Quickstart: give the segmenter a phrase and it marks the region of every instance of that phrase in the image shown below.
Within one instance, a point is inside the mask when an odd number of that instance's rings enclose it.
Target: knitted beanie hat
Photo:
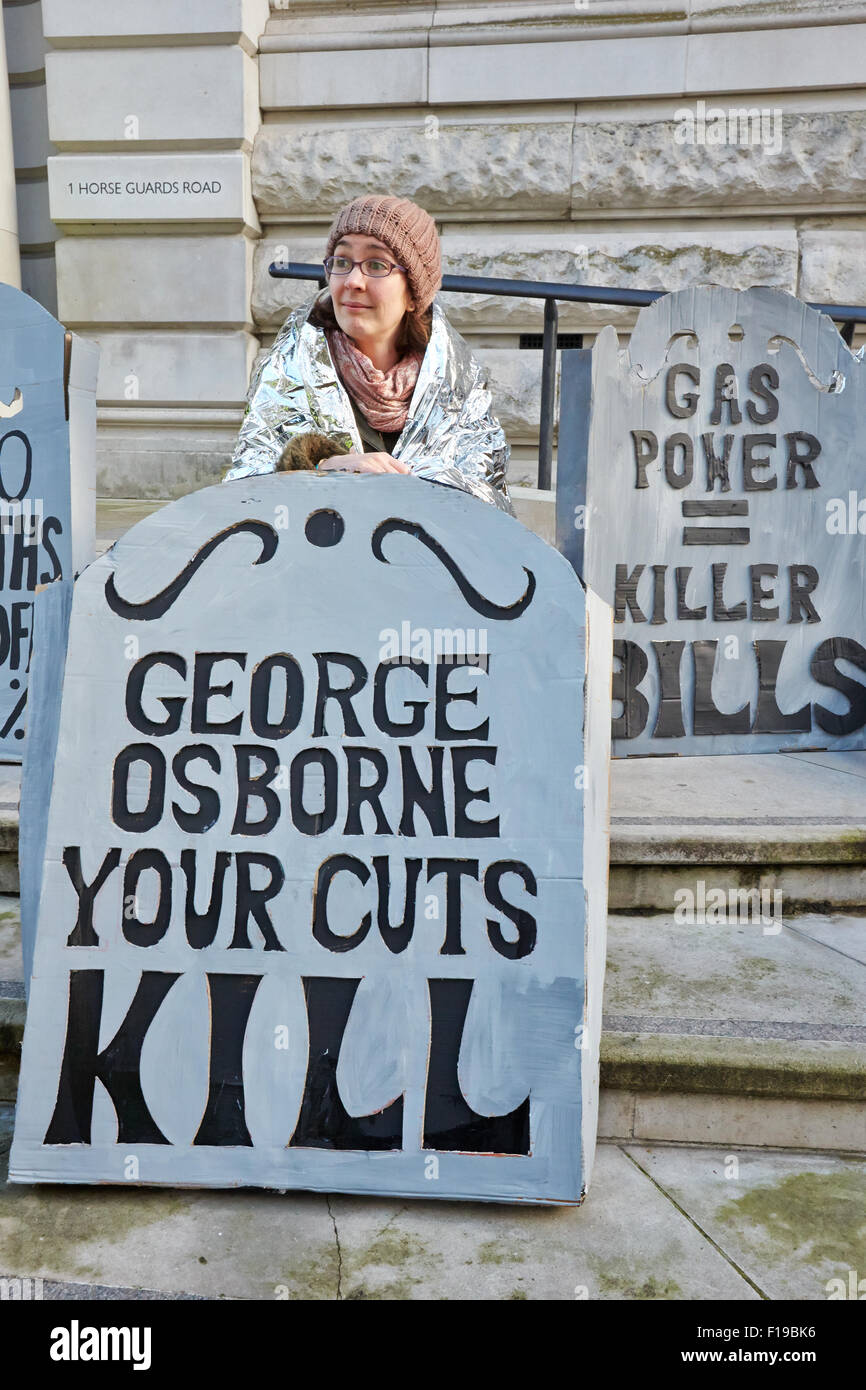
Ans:
[[[432,302],[441,282],[441,247],[434,221],[427,212],[410,200],[391,196],[366,195],[355,199],[338,213],[328,235],[326,256],[330,256],[341,238],[348,234],[359,234],[373,237],[383,242],[391,251],[398,263],[407,270],[409,284],[418,312],[423,312]]]

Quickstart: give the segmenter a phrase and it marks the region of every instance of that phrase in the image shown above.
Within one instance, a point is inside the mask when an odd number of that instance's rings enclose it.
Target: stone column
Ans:
[[[7,66],[4,26],[0,24],[0,281],[21,288],[19,252],[18,221],[16,201],[15,166],[13,151],[12,123]]]
[[[236,436],[257,343],[250,312],[253,241],[261,234],[250,190],[249,155],[259,122],[257,46],[269,14],[268,0],[147,0],[43,0],[45,35],[51,46],[46,62],[50,135],[57,149],[48,166],[51,215],[63,234],[57,245],[58,313],[64,323],[100,343],[97,485],[99,495],[169,497],[192,490],[221,477]]]

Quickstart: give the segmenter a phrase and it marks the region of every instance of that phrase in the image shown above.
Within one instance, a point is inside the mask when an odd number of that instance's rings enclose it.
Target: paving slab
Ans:
[[[866,963],[828,945],[817,937],[818,923],[813,917],[811,937],[781,922],[731,922],[684,925],[665,915],[642,918],[614,915],[609,918],[604,1008],[607,1029],[629,1032],[713,1033],[713,1022],[726,1025],[719,1035],[781,1039],[823,1039],[866,1047]],[[824,926],[825,937],[862,942],[863,923],[857,918]]]
[[[41,1277],[53,1281],[140,1288],[213,1298],[256,1299],[288,1298],[335,1299],[338,1285],[338,1254],[326,1197],[298,1192],[289,1196],[250,1190],[224,1192],[159,1188],[51,1185],[28,1187],[5,1184],[14,1107],[0,1104],[0,1273],[10,1276]]]
[[[866,919],[856,917],[803,915],[788,923],[789,930],[821,944],[847,959],[866,965]]]
[[[612,820],[613,824],[708,827],[715,824],[796,826],[814,824],[866,826],[866,780],[861,771],[866,754],[842,752],[833,754],[752,754],[697,757],[615,759],[612,764]],[[857,776],[846,772],[849,764],[857,768]]]
[[[671,1147],[634,1146],[626,1150],[638,1165],[769,1299],[822,1300],[835,1290],[829,1281],[840,1278],[849,1289],[849,1270],[866,1277],[866,1162],[818,1155],[768,1154],[748,1151],[705,1150],[696,1162],[695,1152]]]
[[[607,1299],[755,1299],[757,1292],[616,1145],[599,1145],[591,1193],[582,1208],[556,1208],[269,1193],[167,1189],[5,1186],[5,1153],[11,1133],[11,1106],[0,1106],[0,1164],[0,1274],[78,1284],[235,1299],[542,1300]]]
[[[647,1179],[618,1147],[600,1144],[589,1194],[582,1208],[480,1207],[473,1204],[376,1202],[332,1196],[331,1207],[340,1244],[342,1297],[350,1299],[387,1298],[470,1300],[481,1299],[605,1300],[752,1299],[759,1295]]]
[[[825,767],[839,773],[866,779],[866,750],[802,752],[783,755],[792,759]]]

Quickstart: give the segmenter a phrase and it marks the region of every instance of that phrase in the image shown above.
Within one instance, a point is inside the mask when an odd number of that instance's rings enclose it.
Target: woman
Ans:
[[[433,299],[441,283],[441,247],[433,219],[413,202],[395,197],[365,196],[341,209],[330,229],[326,251],[327,288],[288,317],[252,381],[245,415],[226,481],[285,468],[317,467],[318,471],[348,470],[367,473],[409,473],[467,491],[514,515],[504,478],[510,450],[492,409],[485,374]]]

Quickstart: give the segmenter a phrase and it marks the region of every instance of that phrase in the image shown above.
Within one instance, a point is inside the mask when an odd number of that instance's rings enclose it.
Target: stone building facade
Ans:
[[[229,457],[255,356],[270,343],[288,308],[312,294],[311,285],[268,277],[272,260],[318,261],[334,210],[361,191],[384,190],[414,198],[437,218],[447,272],[671,290],[697,283],[778,286],[809,300],[866,303],[866,3],[860,0],[660,0],[652,9],[631,0],[229,0],[5,0],[24,288],[100,347],[98,484],[102,495],[168,497],[217,480]],[[535,482],[541,370],[541,305],[537,301],[451,294],[441,300],[452,321],[490,366],[495,403],[512,444],[512,482]],[[559,330],[590,341],[600,324],[612,321],[627,334],[633,311],[561,305]]]

